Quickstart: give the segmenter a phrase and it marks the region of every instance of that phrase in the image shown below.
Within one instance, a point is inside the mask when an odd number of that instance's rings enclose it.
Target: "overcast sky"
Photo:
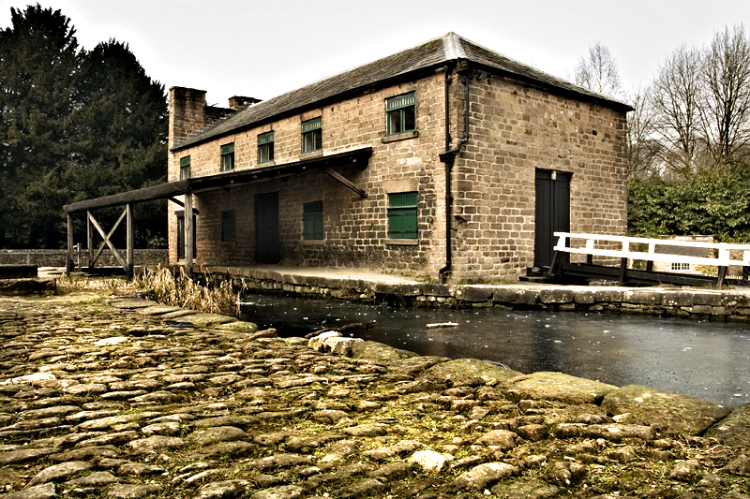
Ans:
[[[390,54],[453,31],[481,45],[556,76],[571,78],[576,63],[597,40],[609,48],[617,63],[624,89],[648,84],[662,61],[680,45],[701,46],[709,43],[714,33],[741,22],[750,31],[750,0],[566,0],[316,0],[46,0],[39,4],[57,9],[70,18],[77,31],[78,43],[88,49],[111,38],[127,43],[150,76],[167,86],[182,86],[207,90],[209,103],[224,106],[231,95],[242,95],[265,99],[344,70]],[[24,8],[30,1],[0,0],[0,28],[10,27],[10,7]]]

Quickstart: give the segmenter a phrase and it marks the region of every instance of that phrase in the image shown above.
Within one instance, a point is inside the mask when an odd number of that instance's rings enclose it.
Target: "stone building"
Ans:
[[[187,180],[188,192],[169,204],[170,261],[193,260],[198,264],[235,266],[267,264],[369,268],[443,280],[477,282],[516,278],[530,267],[550,264],[554,230],[625,235],[627,218],[625,132],[628,106],[507,58],[451,33],[265,101],[244,97],[231,97],[228,109],[207,106],[204,91],[178,87],[170,88],[169,145],[169,183]]]

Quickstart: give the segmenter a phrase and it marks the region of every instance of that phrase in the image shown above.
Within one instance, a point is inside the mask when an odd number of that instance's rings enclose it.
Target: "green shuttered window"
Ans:
[[[306,153],[316,151],[322,149],[322,117],[318,117],[304,122],[302,124],[302,153]]]
[[[386,100],[387,126],[387,135],[396,135],[402,133],[416,131],[416,125],[415,113],[416,103],[416,96],[415,92],[410,92]]]
[[[274,160],[274,133],[275,132],[271,131],[258,135],[258,163],[265,163],[270,162]]]
[[[190,156],[185,156],[180,159],[180,180],[190,179]]]
[[[323,206],[322,201],[315,201],[313,202],[304,203],[303,208],[303,240],[324,240],[323,223]]]
[[[226,210],[221,212],[222,224],[222,242],[235,242],[236,235],[235,232],[235,210]]]
[[[234,143],[221,146],[221,171],[228,171],[234,169]]]
[[[417,239],[418,235],[417,224],[417,212],[418,192],[406,192],[389,194],[388,220],[389,226],[389,238],[394,239]]]

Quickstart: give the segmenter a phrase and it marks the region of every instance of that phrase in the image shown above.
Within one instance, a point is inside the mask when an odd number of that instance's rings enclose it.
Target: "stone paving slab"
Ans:
[[[302,338],[276,338],[274,330],[258,331],[255,325],[239,322],[213,327],[209,318],[189,328],[176,327],[174,319],[138,312],[149,308],[127,298],[109,302],[128,306],[117,309],[92,292],[38,299],[0,298],[0,494],[5,498],[313,498],[486,498],[731,497],[737,499],[750,498],[750,430],[745,406],[733,411],[702,400],[699,411],[688,410],[695,398],[669,393],[669,406],[657,404],[663,397],[651,397],[654,419],[631,410],[634,387],[620,389],[554,373],[519,374],[482,361],[424,357],[370,342],[357,349],[356,357],[316,351]],[[692,420],[711,427],[698,437]]]

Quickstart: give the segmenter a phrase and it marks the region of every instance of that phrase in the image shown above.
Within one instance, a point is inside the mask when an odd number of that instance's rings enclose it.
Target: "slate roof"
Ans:
[[[339,100],[348,95],[359,93],[365,90],[385,86],[394,81],[425,71],[432,70],[449,62],[468,60],[495,74],[506,75],[584,100],[625,111],[632,110],[629,105],[593,92],[499,54],[451,32],[413,47],[375,61],[345,71],[253,105],[242,108],[211,124],[203,130],[175,145],[171,150],[177,150],[245,129],[314,107],[320,107],[332,100]]]

